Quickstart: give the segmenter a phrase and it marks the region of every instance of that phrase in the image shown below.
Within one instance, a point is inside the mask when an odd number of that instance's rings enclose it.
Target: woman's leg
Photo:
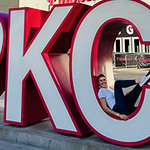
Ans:
[[[132,85],[135,85],[136,84],[135,80],[119,80],[115,82],[115,88],[114,86],[115,90],[115,97],[116,103],[113,109],[115,111],[119,113],[128,114],[130,113],[130,105],[129,105],[126,97],[123,92],[122,88],[124,87],[128,87]]]
[[[142,87],[139,86],[139,84],[136,85],[130,93],[125,96],[122,90],[123,87],[126,87],[136,84],[135,80],[127,80],[121,81],[123,80],[119,80],[115,82],[115,96],[116,104],[113,109],[115,111],[121,113],[130,114],[135,110],[134,106],[142,90]],[[150,71],[145,75],[148,76],[150,75]],[[150,78],[149,80],[146,82],[149,82]]]
[[[134,110],[134,106],[142,90],[142,87],[138,86],[140,85],[138,84],[129,92],[130,93],[126,95],[126,97],[128,104],[130,108],[130,112],[132,113],[135,109]]]

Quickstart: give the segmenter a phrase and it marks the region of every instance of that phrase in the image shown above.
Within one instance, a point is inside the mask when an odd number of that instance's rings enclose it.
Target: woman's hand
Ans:
[[[141,79],[135,79],[135,81],[138,85],[141,81]]]
[[[121,119],[126,121],[127,119],[128,121],[128,116],[123,114],[119,114],[118,118],[119,117]]]

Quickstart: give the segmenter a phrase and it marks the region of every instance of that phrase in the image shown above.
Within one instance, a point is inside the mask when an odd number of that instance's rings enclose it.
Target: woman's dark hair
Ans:
[[[99,74],[97,77],[97,84],[99,82],[99,78],[104,77],[106,77],[102,74]]]

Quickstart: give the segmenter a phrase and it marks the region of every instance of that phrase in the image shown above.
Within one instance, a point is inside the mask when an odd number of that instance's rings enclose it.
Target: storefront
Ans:
[[[145,45],[140,43],[139,36],[138,38],[137,34],[131,25],[127,25],[126,27],[121,30],[118,34],[118,38],[117,36],[115,43],[114,44],[113,61],[113,64],[115,68],[118,67],[130,67],[145,68],[149,68],[150,66],[150,45]]]

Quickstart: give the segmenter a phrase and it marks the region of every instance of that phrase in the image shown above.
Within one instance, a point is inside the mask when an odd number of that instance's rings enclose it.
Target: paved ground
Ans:
[[[42,149],[44,150],[48,149],[53,150],[102,150],[134,150],[132,149],[141,150],[146,150],[150,149],[150,142],[147,143],[143,145],[134,147],[128,147],[118,146],[110,143],[102,139],[95,134],[91,133],[85,136],[81,137],[73,136],[59,133],[55,132],[48,118],[39,122],[35,124],[29,125],[31,126],[20,127],[3,123],[4,99],[3,101],[4,94],[0,98],[0,146],[0,150],[17,150],[21,149],[26,150],[31,150],[29,149],[36,150]],[[149,69],[142,69],[138,70],[136,69],[115,69],[114,72],[114,76],[116,80],[119,79],[128,79],[139,78],[144,75],[145,75],[148,70]]]
[[[0,150],[43,150],[38,148],[37,148],[26,145],[16,144],[11,143],[4,141],[0,141]]]
[[[133,68],[129,68],[127,69],[114,69],[114,76],[115,80],[122,79],[133,79],[140,78],[146,74],[150,69],[139,69]]]

